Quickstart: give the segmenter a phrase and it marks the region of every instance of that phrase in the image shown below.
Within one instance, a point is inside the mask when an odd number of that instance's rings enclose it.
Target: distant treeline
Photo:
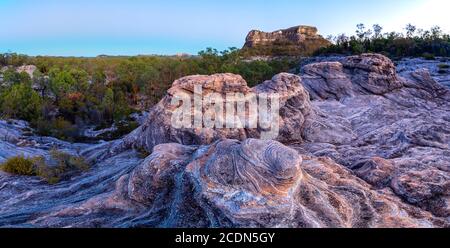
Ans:
[[[330,47],[319,49],[314,55],[333,54],[358,54],[370,52],[380,53],[392,58],[413,57],[424,57],[432,60],[434,56],[450,57],[450,35],[443,32],[441,28],[437,26],[433,27],[429,30],[420,29],[411,24],[406,25],[404,33],[392,32],[384,33],[382,27],[377,24],[373,25],[372,29],[368,28],[363,24],[358,24],[355,35],[349,36],[345,34],[341,34],[335,37],[331,36],[327,38],[334,43]]]
[[[3,118],[14,118],[28,120],[43,135],[49,135],[70,140],[79,140],[79,129],[87,125],[94,125],[100,128],[109,126],[114,123],[119,124],[127,121],[128,116],[135,111],[145,109],[156,103],[162,98],[173,81],[184,76],[196,74],[209,74],[227,72],[241,74],[250,86],[271,78],[275,74],[289,70],[296,63],[292,60],[286,59],[280,59],[268,61],[245,61],[239,49],[233,48],[220,52],[215,49],[209,48],[194,56],[151,56],[117,57],[101,56],[93,58],[29,56],[11,53],[0,55],[0,113]],[[17,68],[24,65],[35,65],[37,69],[31,78],[26,72],[17,73]],[[132,129],[136,125],[127,125]]]

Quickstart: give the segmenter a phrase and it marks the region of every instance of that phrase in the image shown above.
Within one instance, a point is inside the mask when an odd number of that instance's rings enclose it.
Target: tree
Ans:
[[[85,92],[88,90],[89,86],[88,74],[83,70],[75,69],[65,69],[61,70],[57,68],[52,68],[49,73],[50,83],[49,81],[50,90],[56,95],[58,99],[72,93],[81,92]]]
[[[112,89],[110,88],[108,88],[105,93],[105,95],[102,100],[101,107],[102,111],[103,119],[111,123],[113,122],[114,108],[114,93]]]
[[[14,84],[18,84],[22,83],[27,84],[31,83],[31,79],[29,75],[25,72],[18,73],[12,68],[8,68],[3,74],[4,79],[3,77],[4,82],[5,82],[10,85]]]
[[[6,54],[0,54],[0,66],[2,67],[7,65],[7,59]]]
[[[406,28],[405,28],[407,32],[407,34],[406,32],[408,38],[412,38],[415,33],[417,28],[415,28],[417,27],[411,24],[407,24]]]
[[[39,96],[31,87],[31,85],[23,84],[15,84],[3,93],[1,97],[1,110],[3,114],[10,118],[16,118],[25,120],[30,121],[38,119],[41,115],[42,100]]]
[[[40,93],[41,97],[45,97],[47,95],[46,93],[48,89],[48,78],[43,75],[39,70],[35,70],[33,73],[33,84]]]
[[[97,85],[104,85],[106,82],[106,76],[104,71],[102,70],[100,70],[96,69],[92,76],[92,84]]]
[[[114,121],[118,121],[122,120],[127,116],[131,114],[131,109],[127,103],[126,98],[126,97],[122,91],[117,91],[119,92],[115,92],[114,97],[114,103],[115,101],[114,107],[114,111],[113,115]]]
[[[383,28],[378,24],[374,24],[373,26],[374,34],[374,38],[377,39],[381,37],[381,35]]]
[[[433,26],[430,31],[431,33],[431,38],[433,39],[437,39],[441,38],[442,34],[442,29],[438,26]]]
[[[89,87],[89,76],[87,72],[81,69],[80,69],[72,68],[74,69],[70,69],[69,72],[70,76],[74,79],[74,82],[70,89],[73,92],[86,92]]]
[[[348,43],[349,39],[349,37],[342,33],[343,34],[339,34],[336,39],[336,44],[339,45],[346,45]]]
[[[357,29],[356,31],[357,37],[361,40],[363,40],[365,36],[366,32],[365,34],[365,25],[361,23],[357,25]]]
[[[391,57],[418,56],[422,56],[426,53],[429,57],[438,56],[448,56],[450,52],[450,44],[449,35],[443,33],[440,27],[436,26],[429,30],[417,29],[413,24],[408,24],[405,28],[407,34],[393,32],[382,34],[382,27],[377,24],[373,25],[374,35],[371,37],[371,30],[367,30],[363,24],[358,24],[356,34],[348,39],[343,35],[337,38],[335,44],[321,50],[315,54],[332,53],[357,54],[364,52],[373,52],[382,53]]]
[[[59,101],[59,99],[63,98],[65,94],[69,93],[71,87],[75,84],[75,80],[69,72],[65,70],[62,70],[62,71],[58,68],[52,68],[49,73],[49,78],[50,80],[49,85],[50,89],[55,96],[56,96],[56,100]]]
[[[29,59],[29,57],[28,56],[9,52],[10,53],[1,54],[0,59],[0,65],[5,66],[12,66],[16,67],[24,65],[28,63]]]
[[[203,74],[210,74],[217,73],[219,70],[222,63],[219,53],[217,49],[209,48],[207,48],[207,49],[198,53],[201,58],[201,68],[205,69]]]

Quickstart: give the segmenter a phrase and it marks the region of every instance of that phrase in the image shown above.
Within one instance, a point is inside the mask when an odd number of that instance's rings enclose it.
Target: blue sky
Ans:
[[[407,23],[412,23],[420,27],[427,28],[438,24],[448,33],[450,29],[449,13],[450,1],[446,0],[305,0],[301,1],[277,0],[229,0],[225,1],[201,0],[175,0],[155,1],[131,0],[126,1],[108,0],[80,0],[76,1],[50,0],[33,1],[29,0],[0,0],[0,53],[9,51],[33,55],[92,56],[101,54],[118,55],[153,54],[174,54],[183,52],[194,54],[207,47],[213,47],[221,50],[230,47],[242,47],[248,30],[255,29],[269,31],[304,24],[317,26],[323,35],[354,32],[356,24],[364,23],[370,26],[376,23],[380,24],[388,31],[401,31]]]

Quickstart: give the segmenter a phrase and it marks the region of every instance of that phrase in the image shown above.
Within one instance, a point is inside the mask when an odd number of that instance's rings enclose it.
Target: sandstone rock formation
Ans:
[[[300,76],[283,73],[251,89],[240,76],[229,74],[187,77],[176,81],[163,100],[150,110],[147,121],[139,128],[122,140],[91,145],[55,143],[67,149],[78,149],[88,160],[96,162],[93,171],[53,186],[45,184],[36,178],[17,177],[0,172],[0,226],[39,227],[450,227],[450,90],[434,81],[427,70],[418,69],[398,75],[392,62],[382,55],[364,54],[332,62],[320,62],[304,66]],[[170,102],[179,91],[191,96],[196,85],[202,85],[205,93],[211,92],[223,95],[233,92],[250,93],[278,93],[280,97],[280,133],[276,140],[260,140],[261,128],[210,129],[174,128],[169,121],[174,109]],[[47,153],[49,148],[37,137],[28,137],[37,142],[37,146],[24,148],[31,154]],[[23,138],[20,132],[13,132],[15,138],[0,142],[13,153],[19,150],[16,141]],[[143,159],[134,148],[152,153]]]
[[[371,190],[369,185],[360,180],[350,172],[328,159],[319,159],[306,156],[302,157],[294,150],[284,146],[278,142],[249,139],[241,142],[234,140],[222,140],[208,146],[193,147],[176,144],[165,144],[156,147],[154,153],[149,157],[129,175],[124,177],[114,194],[127,196],[136,201],[158,211],[151,216],[161,218],[159,222],[164,226],[245,227],[361,227],[426,226],[443,225],[444,221],[434,217],[430,214],[403,203],[389,192],[379,193]]]
[[[207,146],[186,146],[178,144],[163,144],[155,147],[154,152],[142,162],[129,172],[117,170],[117,162],[113,164],[111,169],[114,173],[115,186],[111,184],[111,178],[103,174],[107,170],[97,171],[101,179],[94,181],[92,176],[82,180],[83,184],[75,188],[59,188],[59,194],[64,195],[66,203],[34,214],[27,217],[27,224],[31,226],[69,227],[121,227],[312,227],[429,227],[446,225],[443,219],[437,218],[419,208],[404,203],[390,191],[375,191],[366,183],[355,176],[348,170],[329,159],[300,156],[298,152],[277,142],[249,139],[244,141],[230,140],[221,140]],[[94,182],[108,188],[108,192],[93,197],[76,203],[70,193],[82,187],[91,192]],[[37,195],[39,190],[35,189],[26,196],[38,202],[45,200]],[[121,156],[107,162],[124,160]]]
[[[248,138],[260,138],[261,134],[264,130],[259,126],[256,128],[243,127],[245,128],[225,128],[221,129],[203,128],[174,128],[171,121],[173,113],[179,105],[173,105],[172,101],[175,95],[182,93],[194,98],[194,87],[197,85],[202,87],[203,97],[210,93],[217,93],[225,99],[225,103],[234,101],[234,99],[227,101],[226,97],[228,93],[241,93],[246,96],[275,93],[279,94],[280,118],[279,126],[280,134],[277,139],[278,140],[285,143],[302,141],[301,131],[303,124],[307,118],[312,115],[310,104],[309,95],[305,90],[301,84],[301,78],[295,75],[284,73],[280,73],[269,80],[253,88],[249,88],[241,76],[232,74],[217,74],[209,76],[189,76],[175,81],[165,97],[149,112],[149,116],[146,122],[142,126],[126,137],[120,145],[118,149],[127,149],[132,147],[146,150],[148,152],[152,152],[153,147],[159,144],[175,142],[177,143],[191,145],[210,144],[215,141],[222,138],[238,139],[241,140]],[[202,110],[204,113],[215,107],[213,106],[204,106]],[[247,110],[246,116],[253,115],[257,118],[256,114]]]
[[[364,54],[360,56],[346,58],[342,62],[326,62],[306,65],[303,69],[302,79],[313,100],[312,107],[320,110],[331,123],[343,123],[349,128],[347,132],[341,133],[342,136],[353,137],[344,143],[329,142],[328,137],[321,135],[320,131],[304,135],[306,142],[299,146],[300,150],[316,156],[326,156],[351,169],[359,176],[377,188],[391,189],[402,199],[436,215],[448,218],[450,214],[449,204],[450,200],[449,176],[450,162],[450,122],[450,91],[432,79],[427,71],[422,69],[398,76],[391,61],[380,55]]]
[[[313,100],[318,99],[330,99],[339,100],[345,97],[351,97],[357,94],[364,94],[381,95],[403,87],[402,82],[397,76],[394,65],[388,58],[378,54],[365,54],[361,56],[352,56],[345,58],[342,62],[328,62],[316,63],[307,65],[302,68],[303,74],[302,78],[306,87],[311,94]]]
[[[310,55],[320,48],[330,45],[331,43],[318,34],[318,31],[316,27],[304,26],[297,26],[286,29],[279,30],[272,32],[266,32],[255,30],[250,31],[246,38],[244,49],[250,50],[252,55]]]
[[[397,72],[401,75],[408,75],[412,71],[420,70],[422,69],[426,69],[434,79],[442,85],[447,86],[445,87],[450,87],[450,70],[446,69],[442,69],[442,66],[450,66],[450,62],[448,58],[442,58],[434,60],[428,60],[421,58],[404,58],[398,62],[397,68]]]

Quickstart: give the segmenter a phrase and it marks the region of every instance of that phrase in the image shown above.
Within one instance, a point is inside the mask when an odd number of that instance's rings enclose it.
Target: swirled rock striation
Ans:
[[[298,152],[275,141],[248,139],[243,141],[231,140],[222,140],[206,146],[186,146],[173,143],[156,146],[153,153],[130,172],[122,175],[110,191],[82,202],[61,206],[50,212],[35,213],[29,221],[30,225],[57,227],[73,226],[132,227],[428,227],[445,225],[445,220],[438,218],[419,208],[404,203],[389,191],[379,192],[372,190],[371,186],[352,174],[350,170],[346,169],[329,159],[300,156]]]

